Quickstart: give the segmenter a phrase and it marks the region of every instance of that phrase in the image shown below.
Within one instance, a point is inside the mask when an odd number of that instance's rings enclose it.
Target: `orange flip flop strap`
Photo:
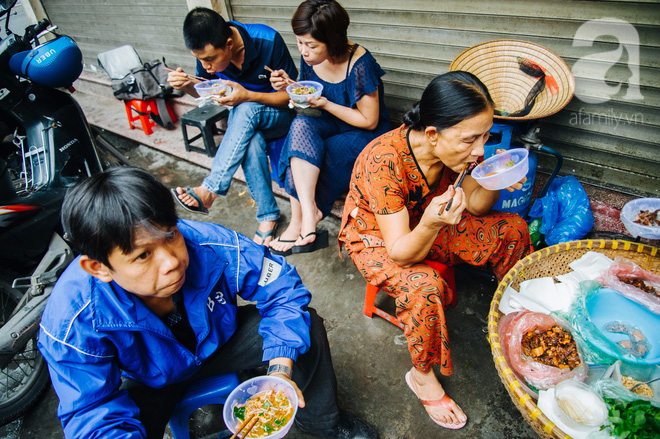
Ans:
[[[431,400],[424,400],[420,399],[420,401],[423,405],[428,406],[440,406],[450,411],[454,411],[452,410],[451,401],[452,401],[450,397],[445,393],[445,394],[441,399]]]

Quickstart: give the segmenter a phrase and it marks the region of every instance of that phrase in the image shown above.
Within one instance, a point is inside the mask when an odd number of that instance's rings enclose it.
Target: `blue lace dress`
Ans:
[[[383,85],[381,78],[385,73],[371,54],[367,51],[354,64],[343,81],[336,83],[327,82],[318,77],[312,68],[301,59],[300,79],[317,81],[323,85],[323,95],[330,101],[346,107],[355,108],[357,103],[363,96],[378,90],[380,111],[378,127],[372,131],[354,127],[344,122],[325,111],[318,117],[298,115],[293,121],[281,152],[279,163],[280,179],[284,179],[284,188],[289,195],[298,198],[290,168],[290,157],[297,157],[305,160],[319,168],[320,172],[316,188],[315,200],[324,217],[329,214],[335,201],[348,191],[353,165],[357,157],[366,145],[374,139],[389,130],[389,116],[384,104]]]

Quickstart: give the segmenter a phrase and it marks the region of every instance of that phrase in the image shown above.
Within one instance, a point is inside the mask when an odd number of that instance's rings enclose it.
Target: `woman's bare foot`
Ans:
[[[273,235],[277,226],[279,221],[266,221],[260,222],[257,230],[261,233],[257,233],[253,238],[253,241],[258,244],[268,246],[273,239]]]
[[[277,251],[281,252],[285,252],[293,247],[300,234],[301,226],[299,222],[292,221],[288,226],[286,230],[277,238],[270,242],[269,247]]]
[[[205,188],[201,186],[193,188],[193,190],[202,201],[205,208],[210,208],[213,203],[218,196]],[[193,197],[186,193],[186,188],[177,187],[176,190],[179,199],[185,204],[192,207],[198,207],[198,202]]]
[[[302,225],[301,225],[298,238],[295,243],[296,246],[302,246],[311,243],[315,241],[316,237],[313,233],[316,229],[317,224],[321,221],[323,217],[322,213],[319,209],[315,207],[315,211],[313,215],[304,215],[303,213]]]
[[[432,370],[429,373],[425,374],[413,367],[410,372],[410,379],[408,383],[411,388],[420,400],[427,401],[438,401],[442,399],[446,393]],[[431,418],[437,422],[458,425],[462,424],[467,420],[467,416],[455,402],[451,399],[451,410],[440,405],[424,405],[425,409]]]

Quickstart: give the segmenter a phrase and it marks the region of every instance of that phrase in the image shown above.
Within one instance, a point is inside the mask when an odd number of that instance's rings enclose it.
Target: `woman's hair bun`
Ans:
[[[405,125],[413,129],[417,128],[421,121],[420,106],[420,102],[418,101],[413,105],[411,109],[404,114],[403,119]]]

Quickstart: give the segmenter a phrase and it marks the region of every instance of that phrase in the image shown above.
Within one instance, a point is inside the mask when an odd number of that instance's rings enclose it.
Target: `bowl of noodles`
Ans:
[[[241,437],[275,439],[284,437],[292,426],[298,407],[298,399],[295,389],[285,380],[272,376],[258,376],[242,383],[231,392],[224,405],[223,412],[223,418],[226,426],[234,433],[239,430],[247,423],[243,431],[249,430],[249,434]]]
[[[193,85],[200,97],[205,98],[203,97],[218,96],[224,96],[232,92],[230,87],[222,83],[223,80],[217,79],[196,83]]]
[[[502,190],[522,180],[526,175],[529,169],[528,156],[528,151],[523,148],[514,148],[492,156],[475,167],[471,174],[474,179],[483,187],[489,190]]]
[[[300,82],[293,83],[287,86],[286,90],[290,98],[298,107],[305,108],[309,107],[309,99],[312,98],[316,99],[322,95],[323,85],[315,81],[298,81]]]

